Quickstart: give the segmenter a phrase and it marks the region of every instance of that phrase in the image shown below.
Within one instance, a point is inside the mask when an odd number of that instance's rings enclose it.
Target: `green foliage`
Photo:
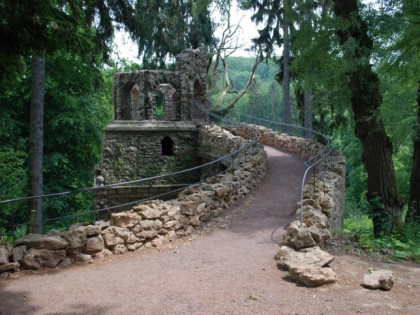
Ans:
[[[395,259],[406,259],[420,262],[420,231],[419,226],[412,222],[406,222],[404,230],[399,233],[388,234],[375,238],[373,232],[373,225],[371,219],[365,215],[359,216],[350,216],[344,219],[344,223],[343,232],[350,235],[352,239],[358,242],[365,249],[372,253],[379,253]]]
[[[94,166],[99,161],[103,127],[112,120],[112,104],[111,95],[112,85],[111,70],[101,72],[81,58],[62,52],[58,52],[47,59],[46,95],[45,99],[44,182],[45,193],[54,193],[92,186]],[[0,83],[1,90],[6,92],[0,94],[0,137],[0,200],[19,197],[28,195],[27,160],[28,106],[30,74],[26,74],[13,83],[5,80]],[[85,193],[62,197],[45,199],[45,219],[93,209],[92,195]],[[0,227],[10,229],[10,224],[29,222],[26,202],[0,205]]]
[[[115,23],[119,23],[118,26],[133,30],[132,20],[133,10],[131,2],[126,0],[118,1],[52,0],[1,0],[0,5],[0,41],[2,45],[0,49],[0,78],[5,76],[14,77],[25,70],[25,58],[29,57],[35,52],[45,51],[49,54],[62,50],[82,56],[90,56],[89,63],[100,63],[104,60],[108,60],[108,56]]]
[[[189,48],[208,47],[214,44],[213,31],[213,26],[210,17],[210,10],[211,0],[185,1],[176,0],[172,1],[164,1],[149,0],[145,1],[136,1],[134,10],[136,10],[132,21],[136,27],[130,32],[133,39],[138,43],[139,53],[142,59],[142,64],[145,69],[149,69],[164,68],[168,60],[168,57],[173,57],[179,53],[184,49]]]

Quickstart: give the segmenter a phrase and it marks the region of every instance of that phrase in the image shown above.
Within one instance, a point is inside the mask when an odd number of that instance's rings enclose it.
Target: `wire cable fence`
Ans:
[[[298,136],[318,142],[323,145],[322,149],[307,158],[304,162],[306,168],[301,182],[300,205],[300,224],[303,225],[303,201],[305,184],[310,173],[310,171],[313,171],[314,189],[315,190],[316,171],[318,166],[322,165],[325,170],[330,169],[332,162],[332,154],[334,151],[331,139],[327,136],[319,132],[301,126],[279,122],[250,115],[233,110],[232,110],[227,113],[228,116],[233,116],[237,120],[249,124],[253,124],[265,127],[280,132],[285,133],[291,136]]]
[[[33,196],[14,198],[0,201],[0,211],[7,211],[7,206],[9,212],[18,211],[26,213],[26,216],[21,214],[20,218],[25,217],[27,219],[20,222],[15,222],[15,218],[20,216],[11,215],[12,219],[8,224],[8,230],[13,232],[17,229],[21,229],[20,234],[25,234],[31,227],[33,223],[34,210],[28,210],[28,202],[32,200],[42,198],[45,204],[50,206],[66,204],[62,199],[71,197],[76,199],[91,200],[86,210],[74,209],[69,209],[73,213],[52,217],[47,217],[43,219],[44,232],[52,228],[60,227],[65,228],[76,222],[85,221],[95,221],[99,218],[105,218],[111,212],[143,203],[150,200],[172,196],[192,186],[200,183],[211,177],[216,176],[231,170],[234,165],[234,160],[237,155],[256,145],[260,138],[259,132],[254,128],[245,124],[233,120],[210,112],[194,101],[193,106],[209,115],[210,121],[219,124],[223,123],[236,126],[240,126],[247,129],[247,134],[252,134],[251,140],[241,147],[230,152],[209,162],[186,169],[155,176],[127,181],[98,186],[86,187],[62,192]],[[142,188],[147,192],[147,197],[132,201],[111,206],[95,209],[95,194],[108,189],[126,187],[131,187],[134,186]],[[152,188],[165,181],[168,182],[179,175],[183,175],[187,179],[185,183],[177,185],[174,189],[156,194],[152,193]],[[204,178],[194,181],[194,175],[198,172],[203,172],[206,168],[219,170]],[[82,197],[83,194],[90,194],[90,197]]]

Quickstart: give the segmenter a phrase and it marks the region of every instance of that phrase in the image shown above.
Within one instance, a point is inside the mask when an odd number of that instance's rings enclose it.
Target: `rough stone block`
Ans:
[[[29,248],[39,249],[56,250],[65,248],[69,245],[66,240],[58,236],[53,236],[34,234],[29,234],[21,238],[16,240],[14,244],[15,247],[25,245]]]

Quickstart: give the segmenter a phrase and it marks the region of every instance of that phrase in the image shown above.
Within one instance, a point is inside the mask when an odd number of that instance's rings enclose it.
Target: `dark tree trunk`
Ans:
[[[29,163],[29,184],[32,196],[38,196],[43,194],[43,132],[44,126],[43,122],[44,114],[45,66],[45,53],[34,54],[32,58],[32,72],[31,91],[30,116]],[[42,234],[43,198],[36,198],[31,201],[31,210],[35,210],[35,217],[32,223],[32,232]]]
[[[304,128],[312,130],[313,128],[313,115],[312,111],[313,97],[313,93],[312,89],[306,87],[304,93]],[[310,7],[310,5],[305,13],[305,22],[307,25],[311,30],[312,32],[312,19],[311,15],[312,11]],[[312,137],[312,132],[308,130],[305,130],[305,135],[308,139]],[[312,38],[309,40],[312,41]]]
[[[413,141],[414,147],[413,158],[413,162],[411,176],[410,180],[409,203],[410,212],[414,217],[416,221],[420,223],[420,84],[417,93],[417,100],[418,110],[416,131],[414,137]]]
[[[392,145],[387,135],[382,121],[379,116],[379,110],[382,100],[380,92],[380,85],[378,76],[374,73],[369,62],[372,46],[372,42],[367,33],[367,26],[360,18],[357,5],[357,0],[334,0],[334,12],[346,27],[339,29],[337,33],[344,48],[344,57],[352,66],[352,70],[348,72],[351,101],[355,124],[355,134],[361,141],[363,148],[363,159],[368,176],[368,185],[367,198],[371,205],[375,236],[383,232],[402,228],[402,203],[397,190],[392,157]],[[351,45],[346,45],[350,41]]]
[[[312,130],[313,128],[313,115],[312,110],[313,96],[312,89],[305,89],[304,96],[304,128]],[[308,139],[312,137],[312,132],[308,130],[305,130],[305,135]]]
[[[291,124],[291,113],[290,92],[290,75],[289,68],[290,58],[289,35],[289,29],[288,18],[286,13],[287,9],[287,4],[288,6],[287,0],[283,0],[283,22],[282,26],[283,32],[283,38],[284,42],[283,47],[283,86],[284,108],[284,122],[287,124]],[[286,126],[284,131],[290,131],[290,127]]]

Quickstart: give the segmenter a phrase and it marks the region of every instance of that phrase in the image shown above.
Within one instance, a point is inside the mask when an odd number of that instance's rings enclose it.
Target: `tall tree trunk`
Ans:
[[[312,108],[313,96],[312,89],[310,89],[306,88],[304,94],[304,128],[312,130],[313,128],[313,117]],[[305,136],[309,138],[312,137],[312,132],[308,130],[305,130]]]
[[[43,194],[43,134],[44,126],[43,122],[44,114],[45,73],[45,63],[46,61],[45,52],[33,55],[32,60],[31,102],[30,103],[30,128],[29,151],[29,184],[32,196],[38,196]],[[42,232],[43,198],[36,198],[31,201],[31,210],[35,210],[35,217],[32,226],[32,232],[41,234]]]
[[[290,75],[289,68],[290,58],[289,35],[289,26],[287,14],[287,10],[288,2],[287,0],[283,0],[283,21],[282,25],[283,35],[283,85],[284,109],[284,122],[287,124],[291,124],[291,112],[290,91]],[[284,131],[288,131],[291,129],[287,126]]]
[[[416,130],[413,141],[414,147],[413,158],[413,162],[411,176],[410,180],[409,203],[410,214],[414,216],[415,220],[420,223],[420,84],[417,93],[417,103],[418,107],[417,122]]]
[[[312,111],[313,95],[312,89],[305,87],[304,96],[304,128],[312,130],[313,128],[313,115]],[[312,1],[308,1],[307,4],[307,9],[305,13],[305,22],[308,28],[312,31],[312,20],[311,16],[312,12],[311,6],[312,8]],[[308,139],[312,137],[312,132],[308,130],[305,130],[305,135]],[[312,35],[310,39],[310,41],[309,45],[312,41]]]
[[[402,203],[397,190],[392,157],[392,145],[387,135],[382,121],[379,116],[379,110],[382,100],[379,78],[373,71],[369,62],[372,46],[372,42],[367,33],[367,26],[361,19],[358,11],[357,0],[334,0],[334,11],[346,27],[339,29],[337,33],[344,48],[344,56],[352,66],[352,70],[348,72],[352,108],[355,122],[355,134],[361,141],[363,148],[363,159],[368,176],[368,185],[367,198],[371,205],[375,236],[381,233],[402,227]],[[346,45],[350,40],[352,45]]]

